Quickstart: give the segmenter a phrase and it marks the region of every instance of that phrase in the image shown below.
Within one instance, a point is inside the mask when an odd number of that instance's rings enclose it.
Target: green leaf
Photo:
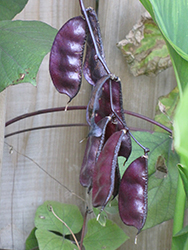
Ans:
[[[174,119],[174,146],[176,150],[179,154],[180,155],[181,165],[179,165],[179,168],[180,174],[182,178],[186,193],[188,195],[188,146],[188,125],[187,127],[188,121],[188,117],[187,113],[188,107],[188,86],[187,86],[183,95],[183,96],[178,105]]]
[[[97,219],[92,219],[88,221],[87,229],[88,228],[87,232],[84,239],[83,244],[86,250],[104,250],[102,249],[114,250],[116,249],[124,243],[128,238],[128,236],[124,233],[122,229],[119,228],[116,224],[109,220],[107,220],[106,225],[107,226],[103,227],[95,220]]]
[[[186,60],[188,60],[188,48],[187,44],[188,34],[188,20],[187,16],[188,10],[188,6],[187,1],[183,0],[182,1],[172,0],[150,0],[151,4],[152,4],[154,13],[155,15],[155,19],[157,22],[163,34],[172,47],[175,49],[178,54]]]
[[[153,19],[154,19],[154,15],[153,11],[152,6],[149,0],[140,0],[140,1],[148,12],[149,12]]]
[[[172,121],[176,110],[177,105],[179,101],[179,92],[177,87],[173,89],[168,95],[160,97],[158,100],[158,104],[156,108],[156,111],[155,120],[160,123],[171,129],[173,129]],[[162,131],[162,129],[157,126],[154,127],[155,131]]]
[[[77,206],[68,204],[63,204],[58,202],[52,201],[47,201],[42,204],[44,205],[39,206],[36,212],[35,219],[35,226],[39,229],[43,229],[51,231],[59,232],[63,235],[67,235],[71,234],[67,227],[63,225],[63,223],[55,217],[53,213],[49,210],[49,209],[51,205],[56,215],[67,224],[74,234],[78,233],[81,229],[83,224],[83,218]]]
[[[172,218],[174,214],[176,194],[178,175],[178,171],[176,166],[179,161],[178,155],[172,150],[172,139],[169,134],[156,132],[152,133],[146,132],[133,132],[135,137],[141,144],[150,149],[149,157],[148,162],[148,173],[149,177],[148,186],[148,213],[146,223],[144,229],[150,228],[154,226]],[[139,156],[143,155],[143,151],[134,141],[132,144],[132,153],[130,157],[124,168],[123,165],[124,160],[120,158],[119,163],[121,172],[121,176],[125,170],[132,161]]]
[[[185,227],[179,232],[175,235],[174,235],[172,239],[172,243],[173,249],[183,250],[187,250],[188,248],[187,249],[188,245],[188,226]]]
[[[182,164],[178,164],[178,167],[179,173],[183,182],[184,189],[187,197],[188,197],[188,168],[187,166]]]
[[[1,21],[0,24],[0,92],[8,86],[13,84],[17,84],[23,82],[29,82],[36,86],[36,75],[43,58],[50,51],[52,43],[56,34],[57,30],[46,24],[42,22],[36,21]]]
[[[25,6],[27,4],[28,0],[0,0],[0,21],[5,20],[10,20],[17,14],[22,11],[22,10]]]
[[[54,249],[61,250],[78,250],[77,246],[73,244],[70,240],[68,240],[63,237],[57,235],[53,233],[49,232],[45,230],[39,229],[36,230],[36,235],[39,245],[39,249],[42,250],[56,250]]]
[[[29,250],[36,249],[36,250],[40,248],[38,248],[38,244],[35,234],[36,228],[33,228],[33,229],[30,234],[26,240],[25,246],[25,250]]]
[[[188,82],[188,76],[187,72],[188,64],[188,49],[187,45],[188,31],[187,27],[188,25],[187,12],[188,14],[188,6],[187,1],[181,0],[183,1],[171,0],[150,0],[150,4],[148,0],[140,0],[144,6],[149,12],[158,25],[166,41],[169,51],[174,69],[180,93],[180,97]]]

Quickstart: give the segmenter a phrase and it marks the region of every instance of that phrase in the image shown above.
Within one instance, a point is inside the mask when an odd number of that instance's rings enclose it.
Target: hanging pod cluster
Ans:
[[[137,228],[139,232],[143,228],[147,214],[147,182],[148,178],[147,169],[147,157],[148,149],[144,149],[144,155],[132,162],[125,172],[122,178],[120,176],[118,162],[118,156],[122,156],[128,159],[132,149],[130,136],[132,136],[125,122],[123,109],[121,83],[118,77],[116,77],[107,69],[98,20],[96,13],[91,7],[87,9],[81,4],[83,16],[74,17],[64,24],[57,34],[53,43],[50,56],[50,63],[49,67],[52,80],[57,90],[69,96],[69,102],[76,96],[79,91],[82,79],[82,73],[89,84],[93,86],[90,100],[87,106],[86,115],[87,122],[90,127],[83,161],[80,172],[80,181],[81,185],[88,188],[88,192],[92,190],[92,203],[94,207],[101,207],[102,210],[110,200],[118,195],[119,211],[121,219],[125,224],[133,226]],[[84,50],[86,49],[85,56],[83,59]]]

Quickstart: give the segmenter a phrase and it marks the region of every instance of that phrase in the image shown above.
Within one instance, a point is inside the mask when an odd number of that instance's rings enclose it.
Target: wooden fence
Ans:
[[[57,93],[51,82],[48,70],[48,64],[49,56],[46,56],[40,68],[37,79],[37,88],[27,83],[9,87],[6,91],[0,94],[0,164],[2,163],[1,174],[0,211],[0,249],[13,249],[20,250],[24,249],[24,242],[34,225],[34,216],[37,207],[47,200],[54,200],[78,205],[83,213],[85,208],[84,202],[73,194],[86,198],[86,191],[79,183],[79,171],[84,153],[85,143],[79,143],[87,134],[87,127],[78,127],[40,130],[17,135],[4,139],[4,122],[18,115],[45,108],[65,106],[68,100],[66,96]],[[124,108],[153,118],[158,97],[169,93],[174,87],[176,83],[172,68],[167,70],[155,77],[140,76],[136,78],[131,75],[124,58],[116,46],[117,42],[123,39],[145,10],[138,0],[99,0],[99,13],[98,13],[101,29],[107,63],[112,72],[121,77],[123,93]],[[59,29],[69,18],[80,14],[78,0],[30,0],[25,9],[15,18],[25,20],[41,20]],[[134,245],[135,230],[127,227],[121,222],[118,216],[112,219],[123,228],[130,238],[120,249],[143,250],[170,250],[172,227],[172,221],[167,222],[141,233],[138,239],[138,245]],[[85,123],[85,111],[71,111],[48,114],[32,117],[13,124],[5,129],[5,134],[21,129],[52,124],[71,123]],[[70,105],[86,105],[90,95],[90,87],[84,80],[80,92]],[[151,129],[151,125],[133,117],[126,116],[128,126]],[[85,6],[95,6],[95,0],[84,0]],[[53,178],[61,182],[63,186],[57,183]]]

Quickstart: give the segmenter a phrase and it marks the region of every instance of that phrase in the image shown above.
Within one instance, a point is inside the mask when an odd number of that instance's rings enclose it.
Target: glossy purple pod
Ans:
[[[83,69],[83,74],[85,78],[91,85],[95,85],[98,80],[105,75],[106,75],[106,71],[99,60],[96,59],[96,53],[91,36],[89,32],[88,31],[87,37],[86,50],[86,54]],[[92,7],[87,9],[87,14],[91,25],[96,42],[99,52],[101,56],[105,63],[105,59],[103,47],[101,35],[100,28],[97,16],[95,11]]]
[[[96,115],[95,110],[100,108],[99,105],[99,99],[101,98],[103,85],[104,85],[107,80],[110,79],[110,75],[106,75],[104,76],[98,80],[91,93],[91,96],[89,102],[87,106],[86,113],[86,119],[89,125],[91,125],[91,120],[93,117],[95,122],[95,117]],[[109,115],[110,114],[108,114],[99,119],[98,121],[105,117]]]
[[[148,176],[147,157],[141,156],[132,162],[126,170],[123,176],[120,184],[118,201],[119,211],[120,216],[122,220],[125,224],[129,226],[133,226],[137,228],[139,233],[143,227],[145,223],[147,215],[147,198],[148,180]]]
[[[68,95],[70,98],[69,102],[76,96],[80,88],[82,77],[82,61],[84,48],[86,37],[86,21],[80,16],[73,18],[66,22],[63,26],[58,32],[56,36],[51,49],[49,67],[51,77],[54,85],[59,92]]]
[[[90,190],[92,186],[92,181],[93,171],[97,160],[102,149],[104,143],[105,133],[106,127],[111,118],[110,117],[106,117],[103,119],[97,124],[100,129],[102,130],[102,133],[100,137],[98,137],[91,135],[94,133],[90,132],[90,136],[88,137],[86,147],[84,156],[80,172],[80,177],[79,177],[81,186],[88,187],[89,191]]]
[[[96,207],[101,206],[103,209],[112,196],[114,191],[115,183],[115,178],[118,154],[123,136],[125,132],[123,130],[121,131],[115,132],[108,140],[105,144],[99,156],[94,169],[93,176],[92,202],[93,206]]]
[[[126,162],[127,161],[131,153],[132,149],[132,144],[131,139],[129,133],[125,133],[122,139],[121,145],[118,156],[121,156],[126,158]],[[106,129],[105,138],[105,143],[111,135],[115,132],[120,130],[124,128],[117,118],[113,118],[108,124]]]
[[[112,112],[110,100],[110,85],[109,81],[111,81],[113,107],[116,112],[121,119],[123,121],[124,125],[121,123],[118,118],[114,116],[107,126],[105,138],[106,142],[110,136],[115,132],[120,130],[123,129],[126,124],[124,117],[124,114],[122,101],[121,82],[119,81],[111,80],[109,75],[106,76],[104,76],[97,82],[92,91],[91,97],[87,107],[86,114],[86,118],[89,124],[93,123],[93,121],[96,123],[102,119],[104,117],[108,115],[112,115]],[[122,156],[126,158],[126,160],[129,158],[132,148],[131,140],[129,134],[127,134],[129,133],[125,134],[123,139],[122,142],[119,154],[119,156]]]

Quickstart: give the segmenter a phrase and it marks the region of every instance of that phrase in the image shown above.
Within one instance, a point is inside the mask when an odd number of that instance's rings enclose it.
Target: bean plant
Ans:
[[[86,108],[86,118],[89,131],[79,179],[81,185],[86,188],[88,193],[91,197],[93,209],[87,208],[83,218],[77,206],[51,201],[47,201],[37,209],[34,228],[26,241],[26,249],[88,249],[116,249],[129,238],[114,222],[106,218],[108,213],[118,212],[123,223],[129,226],[134,226],[137,230],[136,239],[141,231],[173,218],[172,250],[188,248],[188,227],[183,227],[186,199],[188,192],[188,163],[187,136],[188,76],[187,72],[188,60],[188,50],[186,45],[187,29],[188,22],[187,18],[188,6],[185,1],[165,0],[140,0],[157,25],[166,43],[177,80],[177,88],[167,96],[160,99],[160,109],[162,114],[155,121],[140,115],[140,117],[154,124],[162,130],[153,132],[133,131],[127,126],[125,119],[122,98],[123,94],[120,79],[115,73],[110,71],[106,62],[98,18],[94,8],[85,8],[83,0],[79,0],[81,16],[73,17],[65,23],[59,31],[41,22],[10,21],[16,14],[23,9],[27,1],[17,0],[15,4],[0,2],[0,6],[6,6],[9,11],[1,13],[0,29],[1,59],[4,66],[0,70],[1,81],[0,86],[1,91],[10,85],[25,82],[30,82],[35,85],[36,74],[43,57],[50,51],[49,69],[52,81],[59,94],[66,94],[70,99],[66,106],[61,110],[71,110],[71,100],[76,97],[81,87],[82,75],[92,87],[90,99]],[[7,122],[6,126],[21,119],[38,114],[40,110],[14,119]],[[30,36],[21,40],[19,35],[29,29]],[[14,48],[11,41],[12,35],[19,42]],[[97,218],[87,220],[87,215],[92,212]],[[164,178],[160,178],[156,176],[157,171],[165,173]],[[172,125],[165,121],[170,115],[172,120]],[[54,112],[58,109],[49,109],[41,112]],[[176,97],[176,110],[171,111]],[[19,52],[20,45],[23,49],[23,58]],[[156,204],[160,204],[158,211],[156,211]],[[36,38],[37,45],[34,38],[30,42],[31,36]],[[13,65],[15,70],[9,70]],[[71,210],[72,217],[68,216]],[[168,201],[163,204],[164,199]],[[12,55],[8,59],[7,55]],[[30,58],[29,63],[26,58]]]

